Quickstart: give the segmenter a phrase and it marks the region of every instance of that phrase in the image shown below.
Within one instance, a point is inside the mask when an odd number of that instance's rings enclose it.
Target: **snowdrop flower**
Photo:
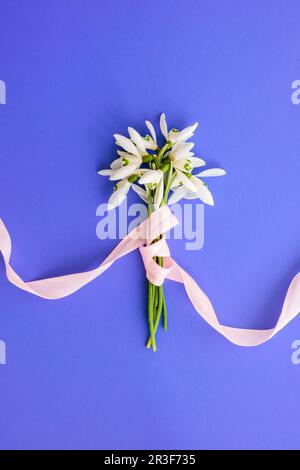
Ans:
[[[150,136],[148,135],[146,135],[145,139],[147,143],[145,147],[153,150],[156,150],[158,147],[156,133],[154,128],[151,122],[149,121],[145,121],[146,125],[150,132]]]
[[[147,156],[148,154],[147,149],[155,150],[158,148],[155,130],[153,126],[150,121],[145,121],[146,125],[150,131],[150,135],[145,135],[147,136],[143,137],[134,129],[130,127],[128,129],[129,134],[132,142],[136,145],[139,151],[143,156]]]
[[[136,130],[131,127],[129,127],[128,130],[131,140],[137,148],[140,155],[142,156],[146,156],[147,154],[147,140],[140,135]]]
[[[196,189],[192,191],[186,186],[184,184],[180,185],[182,182],[179,176],[177,175],[174,180],[172,187],[173,193],[169,199],[168,203],[169,205],[173,204],[177,202],[183,198],[190,199],[194,199],[198,198],[208,205],[214,205],[213,197],[211,193],[204,182],[198,177],[200,176],[204,177],[219,176],[225,175],[226,173],[223,169],[215,168],[211,168],[213,169],[208,169],[201,172],[196,175],[191,175],[190,180]]]
[[[121,135],[117,134],[114,135],[117,145],[122,147],[125,151],[118,150],[117,152],[120,158],[116,159],[111,165],[111,169],[114,170],[111,176],[110,180],[118,180],[131,175],[143,164],[143,158],[148,157],[152,158],[152,156],[148,154],[147,149],[157,149],[157,144],[155,130],[150,122],[146,120],[146,124],[152,136],[142,137],[136,130],[131,127],[128,128],[128,132],[130,136],[130,139]]]
[[[124,179],[120,181],[115,185],[114,190],[108,201],[108,205],[107,210],[111,210],[121,205],[122,203],[126,198],[130,188],[132,184],[127,178],[124,178]]]
[[[146,203],[148,201],[146,196],[146,201],[145,200],[145,196],[141,194],[143,190],[133,183],[148,170],[144,169],[138,169],[135,173],[130,175],[129,177],[125,177],[120,180],[114,187],[113,193],[109,199],[108,206],[107,210],[111,210],[117,207],[122,204],[122,203],[126,198],[131,186],[140,196]],[[110,169],[99,170],[98,174],[105,176],[109,176],[111,181],[114,177],[114,176],[118,170]],[[136,189],[139,188],[140,192]],[[145,192],[147,196],[146,191]]]
[[[148,170],[140,167],[140,162],[134,157],[130,155],[125,155],[127,156],[114,160],[110,166],[110,169],[105,169],[98,171],[98,174],[104,176],[109,176],[111,181],[119,180],[134,175],[140,176]]]
[[[111,210],[121,205],[126,198],[129,191],[131,187],[135,187],[135,191],[137,192],[136,188],[138,188],[138,186],[134,184],[138,177],[142,175],[143,171],[140,170],[137,174],[132,175],[128,178],[124,178],[120,181],[115,184],[113,192],[109,199],[108,204],[107,210]],[[108,169],[102,170],[97,173],[103,176],[111,176],[114,170]]]
[[[139,169],[142,163],[143,152],[147,152],[143,146],[139,147],[128,138],[115,133],[116,144],[124,149],[123,151],[119,150],[117,151],[119,158],[113,161],[110,167],[112,171],[110,177],[111,180],[113,181],[122,179],[131,175],[138,169]],[[136,131],[132,130],[136,140],[139,140],[135,135]],[[104,173],[99,172],[100,175]]]
[[[127,152],[118,151],[120,158],[113,161],[110,167],[112,171],[111,170],[110,180],[113,181],[122,179],[130,176],[135,173],[139,170],[142,163],[142,158],[138,156],[128,154]]]
[[[151,149],[155,150],[157,147],[156,134],[154,128],[150,122],[146,120],[146,124],[152,136],[146,135],[146,137],[142,137],[138,131],[131,127],[128,127],[128,131],[130,139],[126,137],[116,134],[114,136],[116,140],[116,144],[121,147],[127,152],[138,157],[142,157],[148,155],[147,149]]]
[[[141,176],[139,180],[139,184],[146,185],[151,190],[155,190],[155,193],[153,201],[153,205],[155,210],[159,208],[161,204],[164,194],[164,173],[160,170],[148,170]]]
[[[205,165],[205,161],[198,157],[194,157],[194,153],[190,152],[194,146],[194,143],[176,143],[169,154],[169,158],[176,172],[178,177],[183,185],[190,191],[197,191],[195,186],[189,177],[184,174],[186,173],[190,173],[194,167],[200,167]]]
[[[160,125],[161,131],[167,142],[169,141],[173,143],[178,142],[184,142],[194,135],[194,132],[198,125],[197,121],[194,125],[193,125],[186,128],[181,131],[178,131],[180,130],[174,128],[169,131],[168,131],[165,114],[163,113],[162,112],[160,119]]]
[[[141,199],[145,202],[148,203],[148,195],[147,191],[136,184],[132,184],[132,188],[134,192],[136,192]]]
[[[116,145],[120,146],[121,147],[129,154],[130,154],[134,155],[138,157],[142,157],[143,155],[142,149],[141,149],[130,139],[126,137],[119,134],[114,134],[114,137],[116,141]],[[134,131],[134,129],[130,128],[128,129],[132,129],[135,133],[131,133],[136,137],[137,131]]]

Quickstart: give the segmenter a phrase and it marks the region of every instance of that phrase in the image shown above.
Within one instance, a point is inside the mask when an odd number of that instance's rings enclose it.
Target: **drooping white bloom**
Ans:
[[[110,198],[109,198],[107,210],[111,210],[117,207],[122,204],[122,202],[126,199],[128,192],[131,187],[140,195],[145,202],[147,202],[147,198],[144,197],[148,195],[145,190],[143,195],[142,193],[144,189],[140,188],[132,182],[130,182],[128,175],[116,183],[114,190]],[[118,170],[109,169],[99,170],[98,174],[105,176],[109,176],[111,181],[114,177],[114,176]],[[143,175],[147,170],[145,169],[138,169],[135,174],[136,178],[133,178],[133,180]],[[116,166],[116,163],[112,162],[114,163],[110,166]],[[140,192],[136,190],[139,188]]]
[[[144,202],[148,203],[148,195],[146,190],[136,184],[132,184],[132,188],[139,196]]]
[[[107,210],[111,210],[121,205],[122,203],[126,198],[131,185],[127,178],[125,178],[117,183],[114,188],[114,190],[112,194],[109,199],[108,204]]]
[[[183,198],[190,199],[194,199],[198,198],[208,205],[214,205],[213,197],[211,193],[204,182],[198,177],[200,176],[204,177],[219,176],[225,175],[226,173],[223,169],[215,168],[211,168],[203,171],[196,175],[191,175],[189,179],[194,186],[196,190],[191,191],[187,186],[183,184],[181,179],[179,175],[176,176],[172,185],[173,193],[169,199],[168,203],[169,205],[173,204],[177,202]]]
[[[205,165],[205,161],[198,157],[194,157],[194,153],[191,151],[194,146],[194,143],[176,143],[169,154],[169,158],[176,172],[178,177],[183,185],[190,191],[196,191],[196,188],[191,179],[186,176],[185,173],[190,173],[194,167],[200,167]]]
[[[153,150],[156,150],[158,147],[156,133],[154,128],[151,122],[147,120],[146,122],[145,120],[146,125],[149,130],[151,135],[146,135],[145,139],[147,142],[147,146],[145,147]]]
[[[112,167],[112,173],[110,177],[111,181],[119,180],[132,175],[139,170],[143,160],[139,157],[128,154],[122,153],[121,157],[113,162]]]
[[[110,180],[114,181],[122,179],[131,175],[138,172],[142,163],[142,157],[136,155],[132,155],[126,152],[118,150],[117,152],[120,158],[115,159],[111,164],[109,169],[103,169],[97,173],[103,176],[110,176]]]
[[[169,131],[167,126],[165,114],[163,113],[162,112],[160,119],[160,125],[161,131],[167,142],[168,141],[169,141],[173,143],[180,142],[184,142],[194,135],[194,132],[198,125],[197,121],[194,125],[193,125],[186,128],[181,131],[177,130],[179,129],[174,129],[174,128]]]
[[[140,155],[147,155],[146,145],[147,143],[146,139],[141,136],[136,130],[129,126],[128,131],[132,142],[134,143],[138,150]]]
[[[141,176],[139,180],[139,184],[145,185],[149,185],[149,189],[155,190],[154,198],[153,201],[153,205],[155,210],[159,208],[161,204],[163,198],[164,192],[164,173],[160,170],[148,170]]]
[[[141,150],[128,138],[119,134],[114,134],[114,137],[116,141],[116,145],[120,146],[121,147],[129,154],[136,155],[134,156],[142,157],[143,155]]]
[[[157,149],[156,135],[152,124],[148,121],[145,122],[151,133],[151,136],[142,137],[134,128],[130,127],[128,129],[130,139],[119,134],[115,134],[116,144],[122,147],[125,151],[118,150],[117,152],[120,157],[113,162],[111,166],[114,172],[111,176],[110,180],[119,180],[134,173],[143,163],[143,157],[148,155],[147,149]]]

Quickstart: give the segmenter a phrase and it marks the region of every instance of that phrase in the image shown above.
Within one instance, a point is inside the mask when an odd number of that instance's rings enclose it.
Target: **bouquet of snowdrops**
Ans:
[[[170,205],[177,202],[182,198],[191,199],[199,198],[203,202],[210,205],[214,204],[212,195],[207,186],[200,178],[225,175],[225,171],[218,168],[205,169],[195,174],[191,173],[195,169],[206,165],[204,160],[194,155],[193,151],[194,144],[187,141],[193,136],[198,124],[197,123],[182,130],[174,129],[168,130],[165,116],[163,113],[160,118],[160,127],[164,140],[163,145],[158,142],[155,130],[151,122],[145,121],[150,134],[143,136],[133,128],[128,128],[129,138],[118,134],[114,135],[116,141],[118,158],[112,162],[109,169],[99,171],[99,175],[108,176],[111,181],[116,181],[113,192],[108,202],[108,210],[116,209],[126,198],[131,187],[148,206],[148,215],[166,204]],[[167,310],[163,286],[157,286],[148,281],[148,319],[150,333],[146,348],[156,350],[156,333],[161,320],[165,329],[167,331]],[[155,260],[158,265],[163,266],[163,258],[158,256]]]

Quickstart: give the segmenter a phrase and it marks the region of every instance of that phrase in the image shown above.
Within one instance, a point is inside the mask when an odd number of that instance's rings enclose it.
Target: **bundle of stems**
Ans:
[[[167,331],[167,313],[166,302],[163,285],[159,286],[154,285],[149,280],[148,285],[148,319],[150,334],[146,347],[148,349],[152,348],[155,353],[157,349],[156,342],[156,335],[159,324],[162,320],[164,330]],[[167,204],[168,197],[175,174],[171,163],[167,157],[169,151],[172,146],[172,142],[167,142],[158,152],[154,157],[153,162],[149,163],[149,168],[163,171],[164,175],[164,195],[160,207]],[[156,189],[147,188],[148,198],[148,215],[151,215],[153,211],[153,201]],[[154,260],[157,264],[163,267],[164,262],[162,257],[155,257]],[[165,235],[163,234],[159,237],[151,242],[154,243],[161,239]]]

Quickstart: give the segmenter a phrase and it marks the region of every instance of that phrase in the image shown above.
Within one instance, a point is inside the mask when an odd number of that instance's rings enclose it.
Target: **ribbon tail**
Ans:
[[[147,219],[134,229],[120,242],[103,262],[95,269],[84,272],[26,282],[14,271],[10,264],[10,260],[12,247],[10,236],[2,220],[0,218],[0,252],[3,256],[8,280],[18,288],[40,297],[51,300],[60,299],[70,295],[77,291],[87,284],[98,277],[114,264],[118,259],[139,248],[149,239],[153,240],[166,230],[170,229],[178,223],[176,219],[171,213],[169,209],[165,206],[155,212]]]
[[[95,269],[85,272],[27,282],[24,281],[14,270],[10,265],[10,261],[12,246],[9,234],[2,220],[0,220],[0,252],[2,253],[5,265],[6,273],[8,279],[12,284],[18,288],[40,297],[51,300],[63,298],[75,292],[99,276],[105,271],[119,258],[136,248],[142,241],[136,238],[136,243],[132,243],[132,239],[129,235],[115,248],[113,257],[110,255],[102,264]]]
[[[183,284],[187,294],[194,308],[207,323],[231,342],[239,346],[257,346],[269,340],[293,319],[297,316],[300,310],[300,272],[295,276],[292,281],[287,292],[282,310],[276,325],[274,328],[264,330],[258,329],[248,329],[231,327],[222,325],[219,321],[212,305],[207,295],[201,289],[194,279],[176,263],[173,260],[173,268],[167,278]]]

